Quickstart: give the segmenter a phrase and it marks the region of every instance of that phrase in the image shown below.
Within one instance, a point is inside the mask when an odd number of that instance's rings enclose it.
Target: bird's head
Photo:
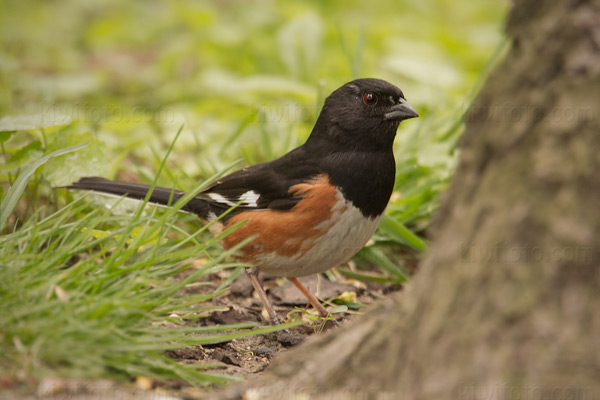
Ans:
[[[402,91],[397,87],[384,80],[369,78],[355,80],[345,84],[336,90],[327,98],[311,136],[320,140],[334,140],[338,146],[369,150],[374,149],[386,150],[391,148],[398,127],[401,121],[412,118],[418,117],[418,113],[407,102]]]

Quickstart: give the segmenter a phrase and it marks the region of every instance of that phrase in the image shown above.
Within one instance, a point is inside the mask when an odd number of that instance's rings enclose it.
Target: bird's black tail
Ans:
[[[135,199],[144,200],[150,188],[150,185],[144,184],[113,181],[98,177],[83,177],[79,181],[64,187],[67,189],[73,189],[86,190],[119,196],[124,196]],[[172,189],[161,187],[154,187],[148,201],[152,203],[169,206],[175,203],[180,197],[184,195],[184,192]],[[182,211],[191,212],[196,214],[203,218],[207,218],[210,211],[209,206],[205,201],[199,198],[193,198],[181,208]]]

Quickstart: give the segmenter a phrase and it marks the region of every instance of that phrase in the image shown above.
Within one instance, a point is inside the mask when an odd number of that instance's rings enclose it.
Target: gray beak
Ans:
[[[399,103],[391,107],[389,112],[384,115],[384,120],[389,121],[400,121],[412,118],[418,117],[418,114],[411,105],[407,103],[404,99],[400,98]]]

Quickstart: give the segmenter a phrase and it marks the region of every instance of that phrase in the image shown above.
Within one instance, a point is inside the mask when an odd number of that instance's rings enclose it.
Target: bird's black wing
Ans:
[[[248,166],[219,179],[197,196],[216,208],[225,210],[237,205],[236,210],[241,211],[251,209],[272,209],[285,210],[290,209],[301,200],[302,196],[294,193],[289,189],[295,185],[305,182],[319,173],[318,163],[305,154],[304,149],[301,147],[274,161]]]

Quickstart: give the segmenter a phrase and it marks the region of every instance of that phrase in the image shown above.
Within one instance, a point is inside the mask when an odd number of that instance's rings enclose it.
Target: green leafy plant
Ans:
[[[0,204],[0,230],[3,228],[9,216],[14,209],[19,199],[22,195],[30,179],[37,169],[52,158],[73,152],[81,149],[85,147],[85,145],[80,145],[78,146],[70,147],[63,149],[57,150],[43,157],[29,165],[23,170],[3,198]]]
[[[345,305],[339,305],[329,310],[328,315],[324,317],[310,313],[306,308],[296,307],[288,313],[288,319],[297,323],[301,321],[304,318],[310,321],[316,334],[322,333],[328,323],[335,320],[334,314],[339,313],[343,313],[348,311],[348,307]]]

